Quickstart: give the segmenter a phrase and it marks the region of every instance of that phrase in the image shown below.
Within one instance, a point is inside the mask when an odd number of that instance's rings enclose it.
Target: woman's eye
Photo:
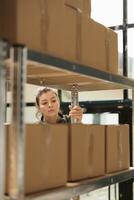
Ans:
[[[56,99],[55,99],[51,101],[54,102],[52,103],[56,102]]]
[[[43,102],[42,105],[46,105],[47,103],[48,102]]]

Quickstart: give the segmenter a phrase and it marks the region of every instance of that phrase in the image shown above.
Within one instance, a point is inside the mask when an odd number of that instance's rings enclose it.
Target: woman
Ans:
[[[60,102],[57,93],[52,89],[46,87],[40,90],[39,90],[36,96],[36,106],[38,110],[37,115],[36,113],[37,118],[39,114],[41,114],[40,121],[42,123],[48,123],[52,124],[59,123],[66,123],[70,122],[70,118],[72,118],[76,119],[78,123],[81,123],[82,117],[83,112],[82,111],[81,107],[77,106],[70,108],[69,116],[63,116],[60,112]]]

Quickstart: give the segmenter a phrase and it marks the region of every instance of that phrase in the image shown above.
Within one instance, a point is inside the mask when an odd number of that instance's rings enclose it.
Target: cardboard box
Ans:
[[[1,3],[0,11],[2,19],[2,25],[0,29],[0,36],[7,38],[10,41],[14,43],[23,43],[27,45],[31,49],[58,57],[73,61],[77,61],[77,53],[76,53],[78,45],[77,44],[77,31],[79,34],[79,17],[76,16],[82,14],[80,9],[86,10],[86,5],[88,1],[86,0],[82,1],[78,0],[78,6],[80,8],[75,8],[75,4],[77,4],[77,1],[69,1],[68,4],[70,4],[73,2],[74,6],[67,6],[65,0],[55,0],[57,1],[49,0],[43,0],[45,1],[37,0],[18,0],[20,1],[15,0],[9,1],[11,0],[6,0]]]
[[[113,31],[107,28],[101,24],[91,19],[90,18],[89,20],[87,16],[82,15],[81,24],[81,45],[80,47],[81,51],[80,55],[81,55],[80,61],[81,63],[98,69],[101,70],[114,73],[114,74],[118,74],[118,51],[117,34]]]
[[[70,125],[69,138],[69,175],[68,180],[70,181],[74,181],[82,179],[104,175],[105,167],[105,147],[104,143],[105,135],[104,130],[105,132],[105,127],[101,125],[92,125],[72,124],[74,125]]]
[[[109,125],[107,126],[106,127],[106,173],[110,173],[126,169],[128,169],[130,165],[130,160],[129,155],[130,157],[129,150],[129,129],[128,125]]]
[[[116,74],[120,73],[118,72],[119,68],[118,59],[118,42],[117,33],[108,28],[107,29],[107,34],[106,38],[107,42],[106,46],[107,52],[107,64],[109,72],[111,72],[115,74]]]
[[[107,66],[107,62],[106,64],[107,59],[106,44],[106,29],[103,25],[98,23],[91,19],[87,19],[89,18],[86,16],[82,16],[82,20],[81,35],[81,56],[80,61],[81,63],[104,71],[108,71]]]
[[[67,181],[67,167],[68,159],[67,161],[68,145],[68,126],[59,124],[55,125],[48,125],[30,124],[26,124],[26,134],[25,157],[25,193],[30,193],[39,191],[51,188],[53,188],[65,185]],[[10,132],[11,126],[7,125],[6,127],[7,133],[7,163],[6,186],[6,191],[10,196],[14,196],[17,191],[17,182],[16,177],[17,179],[16,168],[16,151],[15,147],[17,146],[15,140],[15,133]]]
[[[43,52],[47,52],[54,55],[61,56],[62,56],[62,52],[64,52],[64,27],[60,26],[63,24],[64,2],[63,0],[55,0],[57,1],[49,0],[43,0],[45,1],[37,0],[15,0],[9,1],[11,0],[6,0],[1,2],[1,6],[0,10],[2,13],[3,22],[2,27],[0,31],[0,35],[4,36],[5,37],[10,41],[14,43],[23,43],[27,45],[31,49]]]

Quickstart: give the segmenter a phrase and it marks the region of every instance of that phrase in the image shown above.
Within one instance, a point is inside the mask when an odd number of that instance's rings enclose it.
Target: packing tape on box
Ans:
[[[119,127],[118,126],[117,137],[117,149],[118,159],[118,163],[119,169],[122,169],[123,165],[123,164],[122,161],[123,163],[122,157],[123,159],[123,147],[122,140],[123,142],[122,138],[123,136],[121,131]]]
[[[109,71],[110,71],[110,65],[109,60],[110,62],[109,57],[109,50],[110,52],[109,47],[109,29],[106,28],[106,37],[105,44],[106,58],[106,70]]]
[[[48,0],[40,0],[40,10],[41,14],[40,19],[41,31],[42,29],[41,34],[41,43],[43,46],[44,51],[47,51],[48,47],[47,39],[49,27],[49,22],[48,7]]]
[[[81,51],[82,47],[81,49],[82,40],[81,42],[82,38],[82,34],[81,36],[82,30],[82,20],[81,16],[82,18],[81,11],[77,9],[77,17],[76,32],[76,59],[79,61],[81,61]]]
[[[93,132],[89,132],[89,137],[88,146],[89,144],[88,149],[88,159],[87,157],[88,161],[88,175],[91,176],[92,176],[93,172],[93,159],[94,153],[93,155],[94,149],[94,133]]]
[[[49,174],[50,176],[50,169],[49,171],[50,167],[49,167],[51,164],[51,158],[50,154],[52,153],[52,146],[53,136],[53,132],[51,130],[51,126],[47,125],[46,123],[45,127],[43,123],[42,126],[44,134],[43,141],[42,141],[44,145],[43,146],[42,150],[41,155],[43,155],[42,159],[42,163],[44,167],[44,170],[42,172],[42,176],[47,178],[46,179],[46,181]]]
[[[74,7],[74,6],[67,3],[65,3],[65,6],[69,7],[69,8],[74,10],[75,13],[76,11],[76,47],[75,51],[76,53],[75,57],[77,61],[81,61],[81,50],[82,48],[81,49],[82,40],[81,42],[82,38],[81,34],[82,32],[82,11],[78,8]]]

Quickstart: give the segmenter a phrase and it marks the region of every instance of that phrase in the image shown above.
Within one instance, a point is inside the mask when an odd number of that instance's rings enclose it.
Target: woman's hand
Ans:
[[[73,107],[69,106],[70,110],[69,115],[71,118],[76,119],[78,123],[81,123],[83,114],[83,109],[79,106],[75,106]]]

